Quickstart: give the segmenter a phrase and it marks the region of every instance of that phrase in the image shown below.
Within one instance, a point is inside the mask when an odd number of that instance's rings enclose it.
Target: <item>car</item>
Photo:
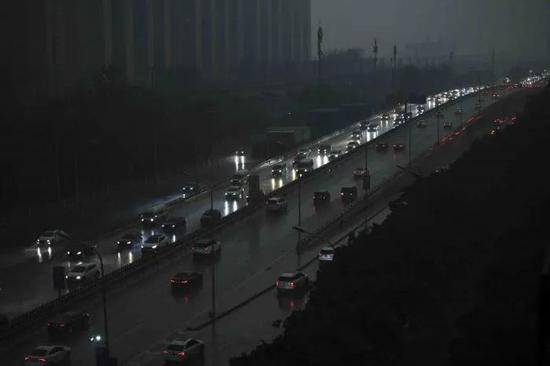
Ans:
[[[234,201],[242,199],[244,195],[244,188],[240,186],[230,186],[226,191],[224,196],[227,201]]]
[[[161,224],[161,228],[164,232],[171,233],[177,232],[178,230],[182,230],[186,228],[187,224],[187,221],[185,217],[174,217],[167,220]]]
[[[390,119],[390,114],[388,113],[383,113],[381,116],[381,120],[385,122],[389,121]]]
[[[155,225],[159,222],[165,219],[166,215],[166,213],[162,211],[149,211],[142,213],[140,216],[140,221],[142,225],[150,226],[151,225]]]
[[[463,109],[461,108],[457,108],[455,112],[455,115],[462,115],[463,113]]]
[[[353,174],[354,178],[362,178],[369,174],[368,173],[367,169],[363,168],[356,168],[355,170],[354,168]]]
[[[492,98],[495,99],[495,100],[499,98],[499,94],[495,92],[493,93],[492,94]]]
[[[329,203],[331,199],[331,196],[329,192],[327,191],[318,191],[314,193],[313,198],[313,202],[316,206],[324,204]]]
[[[360,130],[362,131],[366,130],[368,128],[369,122],[366,120],[359,122]]]
[[[327,144],[320,144],[318,148],[318,154],[321,155],[327,155],[331,152],[332,148],[331,145]]]
[[[349,187],[345,187],[341,188],[341,200],[346,203],[349,202],[356,200],[357,196],[357,188],[356,186],[353,186]]]
[[[188,198],[197,194],[200,193],[200,185],[197,183],[190,182],[192,183],[186,183],[182,186],[183,198]]]
[[[361,140],[362,136],[362,132],[360,131],[353,131],[350,137],[353,142],[357,142]]]
[[[268,212],[277,212],[286,211],[288,207],[288,205],[287,200],[283,197],[272,197],[267,200],[266,207]]]
[[[200,239],[195,242],[192,247],[192,251],[195,258],[199,257],[210,256],[215,256],[221,253],[221,245],[220,241],[210,238],[206,238],[204,239]]]
[[[205,346],[203,341],[196,339],[193,338],[185,340],[173,340],[168,344],[163,352],[164,358],[166,364],[171,364],[175,363],[180,364],[203,359],[204,355]]]
[[[360,144],[356,141],[350,141],[347,143],[347,147],[352,149],[356,149],[359,145]]]
[[[174,275],[170,280],[171,287],[174,289],[190,289],[202,285],[203,279],[203,274],[199,272],[179,272]]]
[[[405,144],[401,143],[396,143],[392,145],[394,151],[400,151],[404,149],[405,148]]]
[[[236,149],[235,156],[238,157],[245,157],[246,155],[246,151],[243,149],[238,149],[237,151]]]
[[[395,127],[399,126],[405,123],[406,121],[405,117],[403,113],[400,113],[396,118],[393,124],[394,124]]]
[[[452,122],[448,121],[446,121],[443,123],[443,127],[446,129],[448,129],[452,128]]]
[[[494,119],[492,123],[493,123],[494,126],[499,126],[503,125],[506,121],[505,119],[498,117]]]
[[[303,175],[308,172],[313,170],[314,164],[313,160],[311,159],[305,159],[300,161],[296,164],[295,169],[297,173],[299,176]]]
[[[418,105],[417,108],[417,114],[423,114],[425,111],[425,109],[423,105]]]
[[[36,240],[36,246],[47,246],[54,245],[61,242],[65,241],[70,240],[70,236],[62,230],[58,229],[54,230],[47,230],[41,233]]]
[[[421,120],[422,121],[418,121],[416,125],[419,128],[425,128],[427,127],[427,123],[425,121]]]
[[[141,243],[142,239],[142,237],[140,233],[134,232],[129,232],[120,237],[115,243],[116,246],[118,250],[122,250],[130,248],[136,244]]]
[[[500,131],[500,127],[494,127],[490,129],[489,128],[488,134],[489,136],[493,136],[497,135]]]
[[[333,161],[337,159],[342,153],[341,150],[334,150],[329,154],[328,159],[329,161]]]
[[[205,228],[207,227],[211,227],[217,225],[222,219],[222,214],[219,210],[215,209],[210,209],[206,211],[205,211],[201,217],[200,221],[201,227]]]
[[[88,329],[89,325],[90,318],[90,314],[84,311],[71,311],[59,315],[53,319],[48,322],[47,326],[48,334],[51,336],[59,336],[76,331],[82,331]]]
[[[95,255],[97,246],[97,244],[89,242],[77,242],[75,241],[68,244],[65,249],[65,253],[67,257],[71,260],[81,260],[87,257]]]
[[[386,151],[388,148],[389,147],[387,143],[383,142],[378,142],[380,143],[376,143],[375,149],[378,151]]]
[[[286,174],[287,170],[287,169],[286,165],[282,164],[277,164],[272,167],[272,169],[271,173],[273,177],[280,177]]]
[[[321,249],[318,255],[318,258],[320,262],[332,262],[334,259],[335,253],[335,249],[331,247],[325,247]]]
[[[443,165],[445,166],[441,166],[435,169],[434,172],[436,174],[441,174],[449,170],[449,165]]]
[[[61,345],[50,345],[46,346],[39,346],[29,353],[24,359],[26,366],[61,365],[69,365],[70,363],[71,348]]]
[[[69,271],[65,277],[69,285],[70,284],[79,284],[87,282],[93,280],[99,279],[100,275],[100,271],[98,265],[95,263],[79,263]]]
[[[276,282],[276,287],[278,294],[303,290],[307,289],[309,283],[309,279],[307,275],[302,272],[293,272],[289,273],[282,273],[278,278]]]
[[[312,154],[313,150],[311,147],[303,147],[298,150],[298,155],[302,155],[306,157],[310,156]]]
[[[404,200],[400,199],[396,200],[389,202],[389,205],[390,209],[395,210],[401,208],[407,207],[408,206],[408,202]]]
[[[375,132],[377,131],[379,126],[375,123],[372,123],[368,125],[367,130],[369,132]]]
[[[170,242],[168,238],[165,235],[161,234],[157,234],[149,237],[141,246],[141,250],[142,254],[153,253],[155,253],[162,248],[168,246]]]
[[[249,174],[248,170],[244,169],[240,170],[235,174],[233,176],[230,180],[230,184],[233,186],[244,186],[248,181]]]

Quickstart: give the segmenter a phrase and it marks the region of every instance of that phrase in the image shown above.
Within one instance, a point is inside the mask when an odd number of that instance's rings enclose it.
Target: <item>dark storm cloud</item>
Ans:
[[[351,47],[370,48],[374,36],[380,40],[381,53],[388,55],[394,42],[403,46],[407,43],[428,41],[441,41],[449,50],[454,49],[457,54],[487,54],[493,46],[501,56],[512,58],[525,58],[547,56],[550,52],[550,1],[544,0],[312,0],[312,22],[316,25],[321,22],[325,29],[325,37],[327,48],[347,48]]]

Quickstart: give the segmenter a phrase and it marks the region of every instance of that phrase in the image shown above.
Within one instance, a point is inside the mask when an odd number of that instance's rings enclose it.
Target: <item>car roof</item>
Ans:
[[[321,251],[334,251],[334,248],[330,247],[325,247],[321,248]]]
[[[189,277],[201,275],[201,273],[197,272],[179,272],[175,274],[174,277]]]
[[[45,350],[49,352],[51,350],[55,347],[58,347],[58,345],[42,345],[35,347],[34,350],[39,350],[37,349],[44,350]],[[62,345],[61,347],[63,347]]]

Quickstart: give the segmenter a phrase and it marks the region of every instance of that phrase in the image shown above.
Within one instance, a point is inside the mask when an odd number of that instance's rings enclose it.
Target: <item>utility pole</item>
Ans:
[[[374,64],[374,69],[376,72],[378,60],[378,47],[377,40],[375,37],[373,46]]]
[[[322,50],[324,36],[323,29],[320,23],[319,24],[317,36],[317,42],[318,64],[318,80],[321,81],[322,75],[322,66],[323,52],[323,48]]]
[[[216,316],[216,263],[214,260],[211,268],[212,272],[211,274],[212,280],[212,306],[211,317],[213,321],[215,320]]]

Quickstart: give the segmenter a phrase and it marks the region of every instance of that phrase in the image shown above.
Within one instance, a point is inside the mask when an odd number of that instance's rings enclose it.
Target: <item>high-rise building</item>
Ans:
[[[15,85],[22,89],[32,89],[35,94],[59,96],[78,80],[88,79],[104,70],[108,70],[132,83],[155,85],[163,80],[209,79],[213,80],[257,72],[266,75],[272,70],[303,62],[309,59],[311,44],[311,0],[38,0],[18,0],[11,11],[4,28],[10,30],[1,35],[12,59],[3,61],[2,68],[8,69]]]

